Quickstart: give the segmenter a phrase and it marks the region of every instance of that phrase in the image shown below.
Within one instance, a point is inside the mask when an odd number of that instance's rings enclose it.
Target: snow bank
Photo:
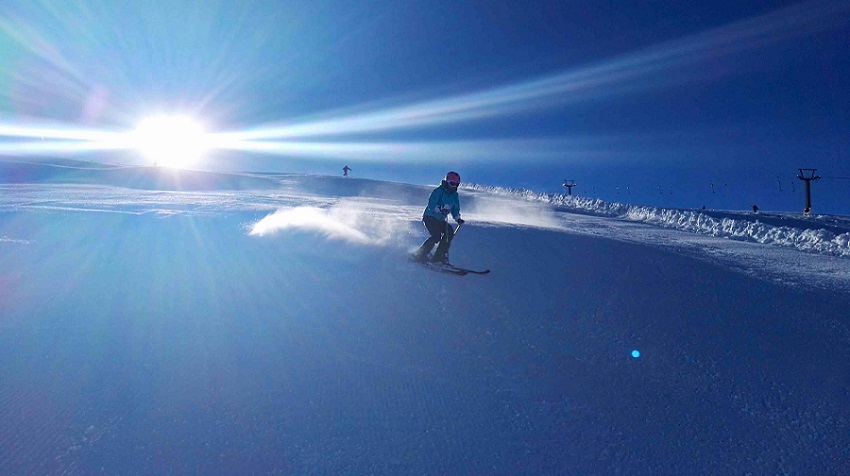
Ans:
[[[837,233],[821,227],[816,219],[810,220],[805,223],[811,227],[777,226],[758,221],[757,215],[743,216],[715,217],[699,211],[670,209],[607,202],[599,199],[560,194],[552,194],[535,192],[524,189],[513,189],[472,184],[465,184],[464,189],[486,192],[493,195],[506,196],[544,203],[574,211],[638,222],[695,233],[769,245],[795,248],[801,251],[825,254],[850,258],[850,232]],[[799,225],[801,221],[796,219],[794,223]]]

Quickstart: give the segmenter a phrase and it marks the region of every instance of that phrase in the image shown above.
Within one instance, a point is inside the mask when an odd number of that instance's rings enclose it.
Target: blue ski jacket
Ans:
[[[457,191],[449,188],[444,179],[441,185],[433,190],[429,198],[428,204],[423,214],[423,219],[428,216],[434,217],[439,220],[446,221],[449,214],[451,214],[455,221],[461,219],[459,197]]]

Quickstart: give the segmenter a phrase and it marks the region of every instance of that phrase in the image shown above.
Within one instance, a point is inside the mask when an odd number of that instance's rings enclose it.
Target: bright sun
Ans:
[[[207,147],[205,134],[202,127],[197,122],[186,116],[174,115],[161,115],[146,118],[139,125],[134,133],[137,147],[144,155],[156,165],[175,168],[186,168],[200,160]]]

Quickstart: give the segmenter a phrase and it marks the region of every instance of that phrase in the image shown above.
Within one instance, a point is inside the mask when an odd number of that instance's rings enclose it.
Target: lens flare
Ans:
[[[134,134],[137,148],[148,158],[158,165],[176,168],[185,168],[195,163],[200,159],[207,148],[206,136],[201,125],[187,116],[175,115],[160,115],[146,118],[139,125]]]

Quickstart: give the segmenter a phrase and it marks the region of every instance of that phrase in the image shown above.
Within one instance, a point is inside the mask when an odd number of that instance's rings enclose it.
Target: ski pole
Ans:
[[[463,224],[458,224],[458,225],[453,231],[452,236],[452,240],[456,234],[457,234],[459,230],[462,225]],[[449,224],[448,226],[450,226]]]

